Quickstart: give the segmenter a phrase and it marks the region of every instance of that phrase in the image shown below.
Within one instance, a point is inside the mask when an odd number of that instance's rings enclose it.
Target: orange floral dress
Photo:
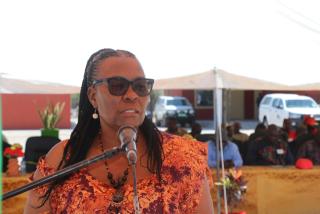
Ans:
[[[202,184],[205,178],[207,162],[206,158],[207,150],[205,146],[201,143],[186,139],[178,136],[162,133],[164,141],[163,146],[165,156],[162,169],[162,183],[160,183],[155,175],[145,179],[138,180],[137,186],[139,199],[140,211],[143,213],[181,213],[185,214],[194,212],[199,203],[201,194]],[[106,213],[111,202],[115,189],[91,176],[86,168],[84,168],[70,176],[65,182],[56,187],[51,194],[49,201],[52,213]],[[134,213],[133,198],[133,186],[130,184],[124,184],[124,198],[121,207],[121,213]],[[38,164],[37,169],[44,176],[54,173],[54,169],[50,168],[46,163],[45,159],[41,159]],[[42,195],[47,189],[46,185],[35,190]]]

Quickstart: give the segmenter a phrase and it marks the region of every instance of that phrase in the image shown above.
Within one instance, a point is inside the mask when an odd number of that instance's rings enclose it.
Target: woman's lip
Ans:
[[[121,113],[139,113],[139,111],[135,109],[129,109],[121,111]]]

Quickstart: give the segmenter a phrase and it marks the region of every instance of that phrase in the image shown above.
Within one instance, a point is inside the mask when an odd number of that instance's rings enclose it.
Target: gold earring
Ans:
[[[93,114],[92,115],[93,120],[94,119],[98,119],[99,117],[98,112],[97,114],[97,110],[96,107]]]

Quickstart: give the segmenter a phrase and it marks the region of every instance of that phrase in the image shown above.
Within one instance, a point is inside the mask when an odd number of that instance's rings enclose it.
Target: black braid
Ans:
[[[93,120],[92,115],[94,109],[89,100],[87,95],[88,87],[91,86],[93,79],[96,73],[96,69],[100,62],[105,59],[114,56],[118,57],[121,56],[136,58],[135,55],[127,51],[122,50],[102,49],[93,54],[89,59],[86,66],[81,88],[79,105],[78,122],[71,134],[70,138],[64,150],[62,159],[59,164],[58,169],[69,166],[85,159],[88,152],[92,144],[100,129],[100,125],[99,120]],[[161,179],[161,171],[163,160],[162,138],[160,132],[156,127],[149,119],[145,118],[140,128],[141,133],[145,136],[146,141],[148,160],[147,168],[151,173],[156,173],[160,182]],[[43,206],[48,199],[51,193],[56,186],[61,184],[70,176],[65,176],[65,177],[58,179],[49,185],[49,188],[41,198],[43,199],[41,204],[39,207]]]

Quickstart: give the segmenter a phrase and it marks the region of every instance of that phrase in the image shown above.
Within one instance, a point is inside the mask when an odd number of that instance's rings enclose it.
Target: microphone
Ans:
[[[136,164],[137,160],[137,151],[136,144],[137,130],[135,127],[128,125],[124,125],[119,128],[118,132],[118,136],[121,143],[121,149],[125,149],[127,156],[128,162],[130,163],[128,164],[132,166],[133,179],[133,183],[134,197],[133,203],[135,211],[135,214],[140,214],[139,200],[137,186]]]
[[[124,125],[120,127],[118,131],[118,137],[121,143],[121,148],[125,147],[126,155],[127,153],[127,158],[129,162],[130,165],[135,164],[137,160],[137,156],[136,151],[137,153],[136,142],[137,130],[135,127],[128,125]]]

